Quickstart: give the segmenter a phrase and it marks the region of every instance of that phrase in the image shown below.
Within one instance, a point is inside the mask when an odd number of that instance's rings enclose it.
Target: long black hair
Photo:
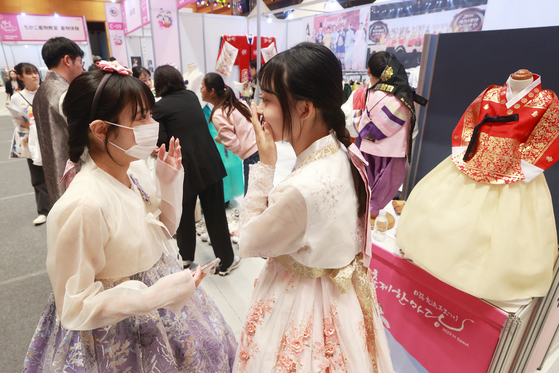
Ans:
[[[329,130],[334,130],[339,140],[348,148],[351,144],[350,135],[345,126],[345,116],[341,108],[343,103],[342,76],[342,71],[340,63],[330,49],[322,45],[311,43],[301,43],[294,47],[278,54],[265,64],[261,70],[258,77],[263,91],[275,95],[280,103],[283,115],[283,125],[282,138],[285,132],[292,139],[292,122],[291,109],[297,101],[310,101],[317,110],[321,118],[326,124]],[[352,166],[352,172],[359,205],[358,215],[361,216],[366,213],[367,201],[366,187],[357,169]]]
[[[176,68],[170,65],[164,65],[156,68],[154,75],[154,86],[157,97],[163,97],[167,95],[177,91],[186,90],[186,86],[182,75]]]
[[[372,55],[369,59],[368,63],[368,67],[372,76],[376,78],[380,78],[386,67],[390,58],[397,59],[391,52],[380,51]]]
[[[105,72],[100,69],[82,74],[74,79],[70,85],[63,103],[63,113],[67,117],[69,138],[68,142],[69,148],[69,157],[71,161],[77,163],[84,150],[85,146],[89,146],[89,129],[92,104],[97,89],[105,74],[113,74],[106,83],[99,100],[96,114],[94,119],[98,119],[115,123],[119,123],[119,116],[126,109],[131,108],[131,121],[135,120],[138,114],[145,116],[153,109],[155,102],[153,95],[146,84],[131,76]],[[110,126],[107,132],[107,139],[112,132],[117,132],[118,127]],[[110,157],[108,145],[105,141],[105,148]]]
[[[19,77],[19,76],[23,76],[25,74],[31,74],[35,72],[39,73],[38,72],[38,70],[36,66],[30,63],[22,62],[24,63],[20,63],[14,67],[14,69],[17,75],[17,79],[18,85],[21,89],[22,90],[26,88],[24,83]],[[41,80],[39,77],[40,82],[39,83],[40,85]]]
[[[213,115],[218,109],[222,108],[226,114],[226,116],[230,116],[234,108],[237,109],[248,121],[252,121],[252,115],[250,110],[247,105],[243,104],[240,100],[236,98],[235,94],[231,88],[225,85],[223,78],[218,73],[207,73],[203,79],[203,81],[207,91],[210,92],[214,89],[218,97],[218,101],[215,105],[211,113],[209,120],[211,122]]]

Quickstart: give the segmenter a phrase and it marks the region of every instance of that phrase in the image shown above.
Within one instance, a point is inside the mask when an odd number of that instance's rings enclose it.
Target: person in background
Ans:
[[[110,58],[109,56],[109,61],[112,62],[118,61],[117,60],[115,57],[111,56]]]
[[[9,80],[6,81],[5,89],[6,95],[7,93],[6,100],[6,105],[8,104],[10,99],[13,95],[16,92],[21,90],[21,87],[19,87],[18,79],[17,78],[17,74],[14,70],[10,70],[9,75]]]
[[[51,206],[61,197],[66,188],[65,183],[59,183],[63,176],[68,158],[68,127],[60,107],[63,99],[63,95],[67,90],[70,83],[83,72],[83,59],[84,53],[76,43],[64,37],[57,37],[47,40],[42,49],[42,57],[49,71],[35,95],[33,105],[40,147],[44,173],[50,199]]]
[[[368,63],[368,72],[371,88],[367,88],[365,109],[359,123],[356,143],[368,163],[366,168],[371,191],[370,210],[372,215],[376,216],[396,195],[405,178],[406,168],[406,157],[411,151],[411,135],[413,131],[412,123],[414,103],[413,98],[414,90],[409,86],[408,79],[405,69],[391,52],[380,51],[370,57]]]
[[[92,71],[98,69],[98,65],[97,67],[96,63],[101,61],[102,59],[102,57],[98,56],[93,56],[93,61],[92,65],[90,65],[87,71]]]
[[[151,72],[147,69],[143,67],[139,66],[137,66],[132,69],[134,78],[137,78],[143,82],[152,90],[153,88],[151,77]]]
[[[324,36],[323,43],[327,48],[331,49],[332,40],[332,36],[331,31],[329,25]]]
[[[183,260],[183,264],[187,269],[194,260],[196,245],[195,210],[197,197],[199,197],[212,247],[216,257],[221,259],[220,275],[224,276],[240,266],[240,257],[234,254],[231,243],[224,203],[223,182],[226,172],[218,151],[209,131],[205,117],[196,94],[185,87],[183,77],[177,69],[169,65],[157,67],[154,74],[156,96],[161,97],[153,111],[153,117],[160,125],[158,145],[168,144],[171,137],[180,139],[183,149],[182,163],[185,170],[185,180],[183,188],[182,214],[177,233],[177,243]]]
[[[27,129],[28,133],[26,142],[29,150],[29,158],[27,160],[31,178],[31,182],[34,189],[36,203],[38,216],[33,220],[33,224],[37,226],[46,222],[48,214],[50,210],[50,204],[47,186],[45,180],[38,143],[37,132],[33,112],[33,100],[40,84],[40,79],[38,69],[34,65],[27,63],[19,63],[15,68],[19,82],[19,87],[24,88],[12,97],[11,104],[11,108],[21,112],[28,116],[31,122],[23,122],[13,118],[14,126]]]
[[[218,136],[215,140],[220,143],[228,150],[243,160],[245,192],[246,193],[248,187],[249,173],[249,166],[259,162],[259,156],[254,131],[251,122],[251,112],[248,106],[243,102],[237,99],[232,89],[225,85],[223,78],[218,73],[209,73],[203,78],[201,91],[203,100],[214,105],[209,121],[213,123],[217,130]]]
[[[236,343],[234,334],[211,299],[198,285],[205,276],[199,268],[195,273],[183,270],[178,258],[176,244],[171,238],[178,224],[183,176],[180,141],[173,139],[159,151],[156,183],[152,180],[143,161],[156,146],[159,126],[150,116],[155,100],[146,85],[128,75],[131,71],[118,67],[118,71],[99,70],[86,73],[72,81],[63,104],[63,111],[68,119],[70,161],[82,165],[65,194],[55,203],[48,217],[47,241],[48,251],[46,265],[53,292],[41,317],[24,362],[24,372],[175,372],[228,373],[233,363]]]
[[[302,43],[273,57],[260,71],[259,78],[263,99],[260,107],[252,106],[252,123],[254,127],[261,161],[252,167],[249,187],[241,211],[239,242],[242,257],[268,257],[267,263],[256,281],[240,340],[233,372],[253,373],[270,372],[306,372],[393,373],[389,350],[368,265],[371,258],[367,187],[363,159],[351,141],[341,108],[343,101],[341,64],[327,47],[314,43]],[[288,140],[297,155],[294,171],[274,188],[273,182],[277,156],[276,141]]]

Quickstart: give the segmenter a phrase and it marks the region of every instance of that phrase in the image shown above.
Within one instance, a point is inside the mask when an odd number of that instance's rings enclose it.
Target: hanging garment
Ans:
[[[557,235],[551,197],[543,172],[559,159],[559,101],[553,91],[541,90],[541,77],[534,75],[535,81],[514,98],[508,83],[503,86],[491,86],[481,93],[465,112],[452,135],[452,155],[443,161],[420,181],[413,190],[400,217],[396,240],[407,257],[438,278],[461,290],[482,298],[504,301],[522,298],[545,296],[552,282],[553,266],[557,251]]]
[[[239,65],[240,71],[240,81],[243,83],[249,81],[249,65],[251,60],[257,59],[257,46],[256,37],[243,35],[225,35],[221,37],[220,46],[217,63],[216,70],[217,71],[223,74],[221,70],[230,72],[224,76],[229,76],[233,66],[235,65]],[[275,46],[275,37],[261,37],[261,49],[269,47],[273,42]],[[221,58],[222,53],[224,50],[230,54],[228,58]],[[236,57],[232,58],[234,49],[237,49]],[[262,59],[262,63],[264,64],[265,59],[263,54]]]

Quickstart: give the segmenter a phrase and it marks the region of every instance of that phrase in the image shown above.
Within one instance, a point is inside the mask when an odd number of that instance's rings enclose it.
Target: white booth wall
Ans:
[[[141,56],[142,60],[142,66],[147,68],[147,61],[150,60],[154,63],[153,43],[151,33],[151,28],[149,24],[130,33],[125,37],[126,41],[126,45],[128,57],[129,61],[126,61],[126,66],[132,68],[131,57]]]

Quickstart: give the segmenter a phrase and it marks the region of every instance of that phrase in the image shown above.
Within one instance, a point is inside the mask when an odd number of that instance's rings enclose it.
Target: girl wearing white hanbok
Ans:
[[[342,72],[336,57],[327,47],[312,43],[304,43],[277,55],[264,66],[259,75],[264,103],[258,108],[253,104],[253,120],[261,162],[251,166],[249,187],[241,213],[240,254],[246,257],[268,256],[268,262],[256,282],[237,352],[234,372],[393,372],[386,338],[368,268],[370,259],[368,201],[363,160],[358,150],[350,141],[342,111],[343,93],[340,84]],[[274,171],[277,157],[274,141],[288,140],[297,155],[296,167],[286,180],[273,188]],[[264,126],[259,125],[258,115],[264,115]]]

